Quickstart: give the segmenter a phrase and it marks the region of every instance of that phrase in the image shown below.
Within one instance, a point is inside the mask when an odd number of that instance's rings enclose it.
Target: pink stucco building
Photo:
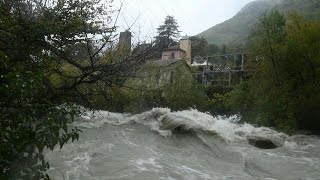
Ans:
[[[176,60],[183,59],[187,62],[188,65],[191,65],[191,42],[188,37],[183,37],[182,39],[181,37],[179,44],[177,45],[171,46],[167,48],[162,51],[162,56],[161,60],[165,60],[176,59]]]
[[[163,50],[162,55],[162,60],[177,59],[183,59],[185,56],[186,50],[185,52],[182,48],[181,50],[179,45],[175,45],[173,46],[172,46]]]

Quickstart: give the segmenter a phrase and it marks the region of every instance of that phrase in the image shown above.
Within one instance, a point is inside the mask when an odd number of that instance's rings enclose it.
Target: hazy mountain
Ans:
[[[213,43],[220,46],[223,44],[230,45],[238,45],[245,44],[250,30],[257,22],[262,13],[266,11],[274,8],[278,9],[283,12],[286,12],[291,10],[295,10],[300,12],[307,16],[307,17],[320,19],[320,0],[258,0],[252,2],[248,4],[239,11],[235,16],[230,19],[207,30],[197,35],[197,36],[205,38],[209,43]]]

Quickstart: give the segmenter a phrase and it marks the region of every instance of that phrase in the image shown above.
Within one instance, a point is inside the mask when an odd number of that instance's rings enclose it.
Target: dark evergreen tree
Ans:
[[[165,19],[164,24],[159,26],[157,29],[158,33],[158,34],[155,38],[155,45],[158,46],[158,49],[162,50],[162,49],[174,44],[177,43],[178,39],[179,39],[180,35],[179,27],[177,22],[173,16],[167,16]]]

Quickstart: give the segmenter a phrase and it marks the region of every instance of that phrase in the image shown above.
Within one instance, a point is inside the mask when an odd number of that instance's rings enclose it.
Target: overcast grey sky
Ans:
[[[188,35],[190,36],[195,35],[207,29],[232,17],[244,6],[249,2],[254,0],[117,0],[123,3],[122,9],[118,21],[119,30],[124,30],[131,26],[132,26],[131,30],[134,34],[134,41],[140,41],[149,40],[157,34],[156,28],[163,23],[164,20],[167,15],[173,15],[177,20],[182,32],[181,35]]]

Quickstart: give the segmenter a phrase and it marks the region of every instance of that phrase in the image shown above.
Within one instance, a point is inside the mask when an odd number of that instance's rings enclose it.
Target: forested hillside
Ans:
[[[285,13],[289,11],[297,11],[302,14],[308,18],[319,19],[320,15],[320,0],[258,0],[248,4],[237,13],[234,17],[203,32],[198,35],[199,37],[203,37],[211,44],[215,44],[219,46],[225,44],[229,46],[241,46],[246,44],[248,35],[253,26],[257,23],[259,18],[265,11],[273,9],[273,8],[278,9],[282,12]]]

